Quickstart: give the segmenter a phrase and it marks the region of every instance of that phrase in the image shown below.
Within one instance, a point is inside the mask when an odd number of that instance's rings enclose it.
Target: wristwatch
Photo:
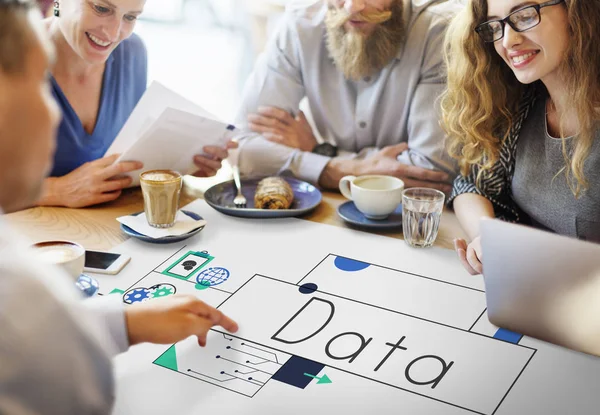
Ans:
[[[318,144],[313,148],[312,152],[318,154],[329,157],[336,157],[338,152],[338,148],[335,146],[329,143],[320,143],[322,144]]]

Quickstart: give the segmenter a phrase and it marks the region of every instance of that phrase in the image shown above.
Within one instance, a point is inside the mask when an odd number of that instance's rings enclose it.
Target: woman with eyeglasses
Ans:
[[[497,217],[575,237],[600,242],[600,44],[600,2],[587,0],[524,1],[520,0],[469,0],[466,8],[456,17],[448,31],[446,41],[448,76],[448,87],[442,98],[443,123],[449,136],[449,152],[459,160],[462,174],[456,179],[450,201],[471,242],[455,240],[455,247],[464,266],[472,274],[482,273],[482,252],[479,234],[479,219]]]
[[[46,25],[49,37],[55,45],[56,58],[51,75],[52,92],[61,108],[63,118],[59,128],[53,168],[44,185],[44,193],[37,205],[82,207],[115,200],[124,188],[131,184],[131,178],[124,178],[123,174],[142,169],[142,164],[138,162],[127,162],[115,163],[118,155],[104,156],[146,89],[147,79],[147,56],[143,41],[133,33],[136,22],[144,7],[146,0],[54,0],[54,15],[47,20]],[[227,148],[206,147],[203,155],[193,156],[200,176],[209,176],[214,174],[228,154]]]

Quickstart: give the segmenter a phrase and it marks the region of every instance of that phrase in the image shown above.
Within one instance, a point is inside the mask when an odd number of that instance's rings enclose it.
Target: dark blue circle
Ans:
[[[318,286],[316,284],[312,283],[306,283],[299,287],[299,289],[300,293],[305,294],[310,294],[318,290]]]
[[[339,256],[335,258],[334,264],[337,268],[343,271],[352,272],[364,270],[370,266],[370,264],[355,260]]]

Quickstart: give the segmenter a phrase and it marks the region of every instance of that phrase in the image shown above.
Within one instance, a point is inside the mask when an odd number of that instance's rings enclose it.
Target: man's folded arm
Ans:
[[[276,107],[297,115],[300,103],[306,94],[303,79],[299,37],[295,30],[296,24],[293,16],[289,11],[283,19],[275,36],[257,63],[254,71],[246,83],[241,106],[235,124],[243,130],[235,137],[240,142],[239,163],[241,174],[248,176],[276,175],[288,172],[303,180],[317,184],[324,169],[331,159],[321,155],[302,151],[272,142],[258,134],[248,130],[247,115],[258,112],[258,107]],[[356,155],[343,153],[342,158],[352,158]]]

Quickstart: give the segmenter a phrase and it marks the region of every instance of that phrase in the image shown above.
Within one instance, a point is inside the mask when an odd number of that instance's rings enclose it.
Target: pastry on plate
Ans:
[[[261,209],[289,209],[293,202],[294,198],[294,194],[292,189],[286,180],[280,177],[267,177],[258,183],[256,192],[254,198],[255,207]]]

